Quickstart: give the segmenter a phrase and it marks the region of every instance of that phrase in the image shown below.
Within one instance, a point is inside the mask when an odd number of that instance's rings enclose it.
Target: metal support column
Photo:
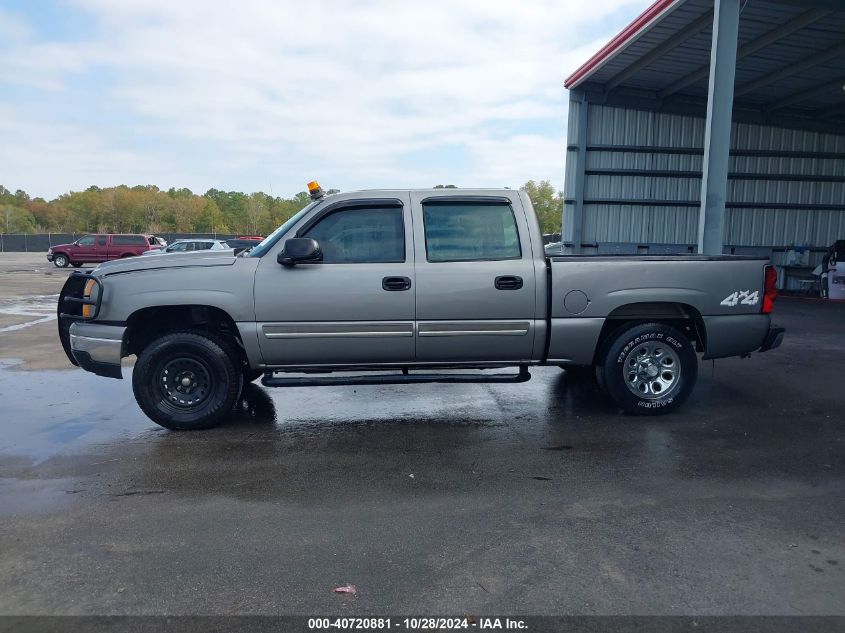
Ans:
[[[588,113],[588,103],[585,91],[581,90],[572,90],[570,102],[578,103],[576,139],[576,161],[571,199],[573,200],[572,253],[577,254],[581,253],[583,220],[584,208],[583,210],[586,164]]]
[[[721,254],[723,249],[726,195],[733,99],[737,52],[738,26],[741,0],[715,0],[708,89],[703,171],[699,220],[698,252],[708,254]]]

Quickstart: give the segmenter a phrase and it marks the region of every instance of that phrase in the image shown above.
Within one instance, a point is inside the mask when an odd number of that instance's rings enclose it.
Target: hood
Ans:
[[[92,271],[96,275],[108,275],[131,272],[172,268],[201,267],[230,266],[234,264],[236,260],[233,250],[210,250],[201,252],[165,254],[145,257],[141,256],[124,258],[101,263]]]

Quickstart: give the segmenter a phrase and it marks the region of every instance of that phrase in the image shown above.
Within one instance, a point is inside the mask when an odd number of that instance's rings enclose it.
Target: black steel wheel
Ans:
[[[667,413],[677,408],[687,399],[697,381],[698,359],[692,343],[682,332],[669,325],[661,323],[644,323],[625,328],[614,333],[607,348],[606,356],[596,370],[604,388],[617,405],[629,413],[637,415],[658,415]]]
[[[230,412],[240,393],[243,378],[239,367],[233,362],[226,343],[207,333],[191,332],[175,332],[163,336],[149,344],[139,355],[133,373],[133,389],[137,402],[146,415],[163,427],[174,430],[192,430],[209,428],[218,424],[225,415]]]

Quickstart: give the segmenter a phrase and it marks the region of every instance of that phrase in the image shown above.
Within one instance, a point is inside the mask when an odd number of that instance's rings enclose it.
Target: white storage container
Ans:
[[[829,298],[832,299],[845,300],[845,262],[838,262],[835,269],[829,271],[828,278]]]

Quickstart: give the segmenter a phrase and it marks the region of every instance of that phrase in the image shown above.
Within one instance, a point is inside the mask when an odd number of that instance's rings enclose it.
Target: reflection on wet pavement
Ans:
[[[510,385],[432,385],[270,389],[248,384],[239,407],[220,427],[201,432],[169,432],[146,420],[133,400],[129,367],[122,381],[100,378],[79,370],[23,372],[0,366],[0,604],[21,613],[360,613],[364,612],[491,613],[842,613],[845,559],[841,525],[845,510],[845,420],[841,387],[829,377],[845,372],[841,312],[832,307],[824,320],[801,304],[784,309],[780,319],[791,331],[782,348],[748,360],[732,359],[702,366],[700,382],[686,406],[666,417],[638,418],[618,413],[588,376],[567,374],[555,367],[534,368],[529,383]],[[336,597],[330,588],[351,582],[360,589],[354,600]]]

